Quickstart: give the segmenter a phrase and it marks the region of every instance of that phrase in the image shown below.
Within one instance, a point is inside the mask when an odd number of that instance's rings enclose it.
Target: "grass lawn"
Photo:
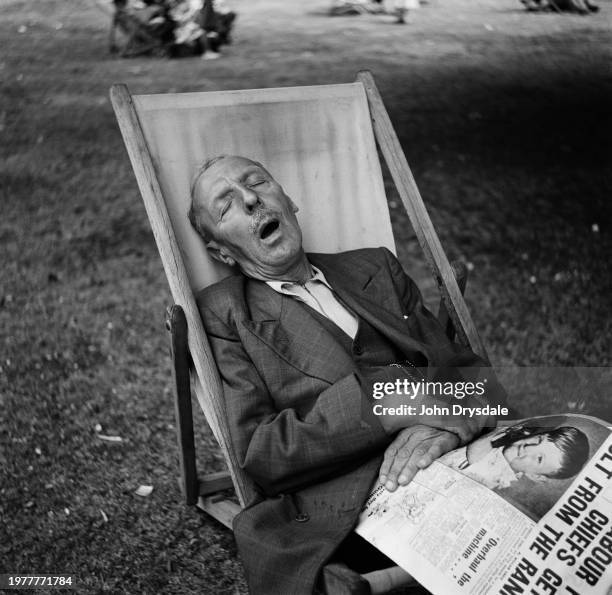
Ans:
[[[106,53],[110,8],[104,1],[4,0],[0,22],[0,197],[0,329],[0,572],[76,574],[81,593],[247,593],[230,531],[180,504],[164,307],[171,302],[164,275],[108,97],[110,84],[125,81],[133,92],[195,91],[348,82],[364,67],[372,70],[447,253],[472,263],[468,302],[495,364],[528,366],[611,366],[612,214],[610,31],[612,4],[602,0],[600,13],[589,17],[526,13],[517,0],[431,0],[402,27],[386,16],[326,17],[327,1],[234,0],[231,5],[239,14],[234,42],[219,60],[139,58],[121,61]],[[604,393],[550,398],[543,404],[530,395],[515,395],[525,413],[572,410],[604,416],[611,409]],[[389,183],[389,198],[400,258],[430,293],[414,236]],[[224,465],[200,416],[198,422],[202,471],[220,470]],[[133,494],[142,483],[155,488],[148,498]],[[122,442],[106,442],[99,435],[121,436]]]

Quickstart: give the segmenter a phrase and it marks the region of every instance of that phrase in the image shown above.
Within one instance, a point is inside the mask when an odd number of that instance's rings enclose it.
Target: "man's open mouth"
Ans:
[[[260,239],[265,240],[268,238],[279,228],[280,224],[277,219],[272,219],[267,222],[260,228],[259,235]]]

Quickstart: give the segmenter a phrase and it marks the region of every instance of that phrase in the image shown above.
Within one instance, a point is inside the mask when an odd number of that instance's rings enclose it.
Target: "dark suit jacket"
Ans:
[[[233,447],[242,466],[260,487],[261,497],[238,515],[233,526],[252,594],[273,595],[312,593],[319,570],[345,536],[351,531],[378,471],[383,450],[391,440],[373,414],[371,398],[351,356],[302,303],[277,293],[264,283],[241,276],[230,277],[198,294],[197,300],[221,376]],[[363,249],[334,255],[309,254],[310,262],[321,270],[342,301],[399,347],[410,361],[426,360],[428,367],[483,365],[482,361],[465,347],[451,343],[433,315],[424,308],[419,290],[388,249]]]

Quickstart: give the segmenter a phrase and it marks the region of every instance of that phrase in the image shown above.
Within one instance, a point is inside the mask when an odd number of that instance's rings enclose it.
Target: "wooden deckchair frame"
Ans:
[[[230,528],[234,516],[255,494],[254,485],[240,468],[230,446],[230,437],[222,400],[222,388],[210,347],[200,317],[154,166],[132,98],[125,84],[111,87],[111,99],[156,241],[175,304],[168,312],[167,325],[171,332],[176,390],[176,414],[181,467],[181,482],[186,504],[197,506]],[[488,361],[487,353],[477,332],[463,296],[467,275],[465,267],[454,270],[447,258],[431,221],[371,73],[362,70],[356,80],[363,85],[366,94],[374,135],[441,294],[441,321],[451,334],[456,330],[459,341],[471,347],[473,351]],[[192,383],[207,420],[227,461],[229,472],[209,474],[198,479],[196,465],[191,402]],[[240,503],[219,493],[233,487]]]

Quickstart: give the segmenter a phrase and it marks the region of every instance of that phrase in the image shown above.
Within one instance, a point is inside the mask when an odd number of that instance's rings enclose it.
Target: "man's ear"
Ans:
[[[223,246],[219,245],[216,240],[211,240],[205,245],[210,254],[212,258],[229,266],[232,267],[236,265],[235,259],[228,254],[225,250]]]

